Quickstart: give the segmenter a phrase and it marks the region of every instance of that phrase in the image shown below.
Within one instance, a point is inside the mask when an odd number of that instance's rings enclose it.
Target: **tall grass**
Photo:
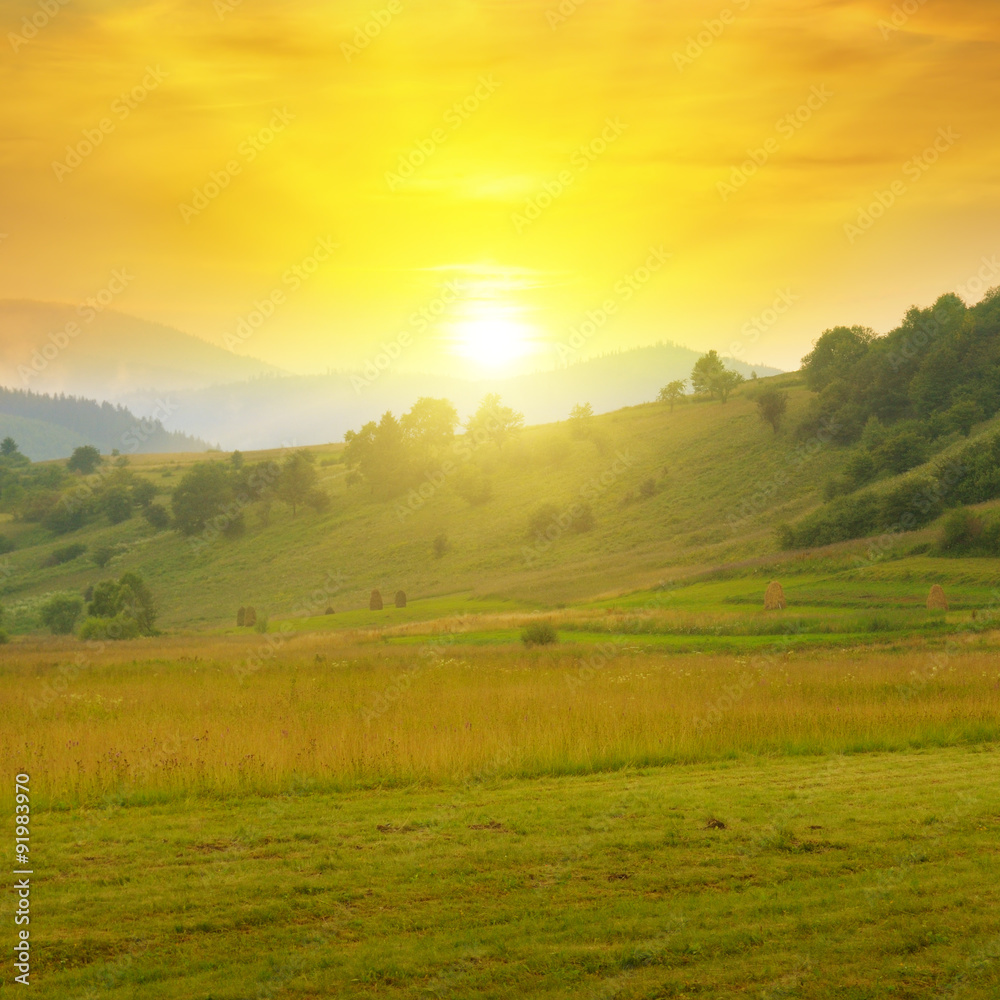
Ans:
[[[262,668],[240,678],[235,670],[262,645],[260,637],[197,642],[189,647],[181,640],[121,644],[93,657],[87,667],[67,673],[52,645],[12,650],[2,668],[0,764],[8,773],[29,772],[38,804],[99,802],[108,796],[137,800],[176,795],[280,791],[303,781],[333,789],[578,772],[762,754],[858,752],[982,741],[1000,738],[1000,670],[993,652],[965,651],[946,656],[927,651],[731,657],[649,655],[603,647],[589,650],[439,647],[437,651],[360,642],[337,645],[321,636],[303,636],[280,647]]]

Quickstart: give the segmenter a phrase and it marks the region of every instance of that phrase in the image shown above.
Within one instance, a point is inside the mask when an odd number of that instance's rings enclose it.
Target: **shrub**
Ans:
[[[53,634],[63,635],[72,633],[77,621],[83,610],[83,600],[77,595],[55,595],[40,608],[40,619],[43,625],[49,628]]]
[[[468,465],[456,476],[455,488],[461,498],[473,506],[484,504],[492,498],[492,482],[478,466]]]
[[[113,487],[106,492],[101,501],[101,506],[111,524],[118,524],[130,519],[133,513],[133,506],[132,499],[126,489],[122,487]]]
[[[257,616],[253,627],[257,633],[264,634],[268,632],[269,621],[266,614],[262,614]]]
[[[152,503],[144,508],[143,515],[150,526],[157,530],[162,530],[168,528],[170,524],[170,517],[169,513],[165,507],[158,504]]]
[[[571,523],[570,528],[574,533],[584,533],[590,531],[594,526],[595,520],[592,508],[589,504],[584,503],[580,505]]]
[[[125,614],[120,614],[110,618],[91,616],[86,618],[79,631],[79,638],[87,640],[122,640],[138,638],[141,634],[139,623],[133,618]]]
[[[558,636],[554,627],[549,622],[537,622],[529,625],[521,631],[521,641],[526,646],[555,644],[558,640]]]
[[[131,487],[131,500],[138,506],[144,510],[148,509],[151,504],[158,493],[157,488],[153,482],[147,479],[137,479]]]
[[[47,558],[44,563],[45,566],[57,566],[75,560],[87,550],[87,545],[80,543],[75,543],[54,550]]]
[[[558,521],[560,514],[560,510],[554,503],[546,502],[537,508],[535,512],[530,518],[527,530],[528,538],[539,536],[546,537],[546,533],[554,526],[558,527]]]
[[[109,544],[102,544],[94,549],[91,556],[95,564],[100,568],[104,568],[111,560],[114,554],[114,550]]]
[[[14,551],[16,547],[15,543],[11,539],[4,535],[0,535],[0,556]]]
[[[124,633],[120,636],[108,633],[107,638],[129,638],[138,635],[153,635],[157,611],[152,595],[141,578],[133,572],[122,574],[118,581],[106,580],[97,585],[92,599],[87,608],[89,619],[111,623],[118,623],[112,631]],[[134,623],[127,628],[122,625],[122,620]],[[91,629],[99,629],[99,625],[92,625]]]

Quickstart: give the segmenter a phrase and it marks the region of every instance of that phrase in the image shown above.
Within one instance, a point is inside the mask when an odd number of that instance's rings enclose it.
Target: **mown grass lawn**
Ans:
[[[152,805],[40,812],[35,826],[36,880],[33,921],[35,997],[251,1000],[276,997],[489,998],[539,997],[628,998],[682,997],[988,998],[1000,994],[1000,781],[995,748],[988,746],[887,754],[761,759],[538,780],[475,781],[449,787],[336,794],[302,793],[272,798],[182,799]],[[16,995],[6,968],[3,996]]]

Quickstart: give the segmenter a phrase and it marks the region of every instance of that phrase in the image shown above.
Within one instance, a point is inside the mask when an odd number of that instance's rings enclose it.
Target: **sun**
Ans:
[[[534,353],[537,349],[531,328],[505,308],[494,303],[474,302],[467,314],[456,319],[452,329],[452,352],[479,368],[494,371],[508,369]]]

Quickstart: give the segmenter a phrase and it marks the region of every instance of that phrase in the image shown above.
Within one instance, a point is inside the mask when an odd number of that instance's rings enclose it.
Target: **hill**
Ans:
[[[0,305],[0,385],[42,393],[65,393],[111,401],[141,394],[149,405],[155,405],[155,394],[185,390],[277,373],[277,369],[251,358],[238,355],[167,326],[142,320],[99,305],[74,307],[69,305],[22,300],[1,300]]]
[[[69,396],[55,396],[0,388],[0,438],[10,436],[17,442],[22,453],[35,461],[68,457],[76,446],[89,444],[108,454],[115,449],[125,453],[167,453],[208,449],[206,443],[188,435],[167,431],[159,418],[139,419],[125,407]],[[160,416],[169,417],[169,403],[163,401]]]
[[[453,463],[429,470],[421,484],[397,497],[379,499],[345,467],[343,445],[311,448],[329,505],[321,514],[304,507],[295,516],[283,502],[244,506],[245,533],[224,538],[225,523],[191,543],[171,530],[156,531],[137,516],[115,526],[102,519],[55,538],[37,524],[10,521],[2,528],[19,546],[8,558],[11,571],[3,588],[4,603],[66,588],[79,590],[110,574],[137,568],[161,598],[164,626],[229,626],[238,605],[253,604],[273,615],[288,613],[319,588],[324,594],[317,611],[366,607],[368,591],[377,587],[391,596],[397,588],[420,598],[458,594],[546,606],[620,588],[632,588],[777,551],[772,524],[805,514],[821,502],[821,484],[840,469],[844,454],[834,447],[804,448],[785,430],[778,437],[759,420],[748,384],[726,403],[646,404],[595,417],[586,437],[573,437],[567,423],[531,427],[501,450],[492,444],[461,443]],[[228,456],[178,455],[171,458],[135,455],[129,468],[162,491],[175,487],[188,467],[205,460],[228,463]],[[103,571],[87,555],[61,566],[43,566],[54,551],[71,541],[87,546],[89,552],[109,546],[115,555]],[[791,376],[780,376],[790,393],[789,426],[804,413],[811,395]],[[574,530],[574,505],[588,503],[594,520],[590,530]],[[538,538],[530,525],[545,503],[550,512]],[[482,501],[469,489],[470,479],[486,484],[489,498]],[[281,460],[281,451],[247,456],[247,461]]]
[[[667,381],[687,378],[700,353],[669,342],[654,346],[625,351],[551,370],[500,379],[475,380],[390,370],[373,370],[304,377],[273,377],[175,393],[187,430],[207,439],[222,442],[225,448],[262,449],[293,443],[342,440],[344,433],[390,410],[399,413],[408,409],[422,396],[451,399],[463,417],[471,413],[486,393],[497,392],[534,425],[563,419],[574,405],[589,401],[597,413],[608,412],[644,400],[652,400]],[[726,359],[728,366],[748,377],[754,370],[759,375],[777,375],[778,369]],[[146,394],[122,397],[141,413]]]

